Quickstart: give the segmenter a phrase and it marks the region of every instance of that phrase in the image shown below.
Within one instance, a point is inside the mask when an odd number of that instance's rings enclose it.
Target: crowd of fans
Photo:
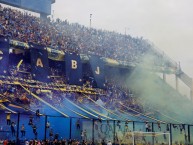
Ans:
[[[0,88],[0,94],[2,94],[1,99],[22,107],[26,110],[31,110],[36,111],[37,108],[40,109],[40,113],[45,113],[41,111],[44,110],[45,105],[39,100],[32,96],[32,93],[36,95],[53,106],[57,108],[65,113],[66,112],[66,108],[63,102],[67,99],[78,105],[86,105],[96,109],[100,107],[90,99],[96,101],[101,100],[104,105],[102,106],[108,109],[116,111],[118,112],[117,108],[120,108],[120,105],[116,102],[121,102],[129,107],[131,107],[136,110],[142,112],[143,108],[137,102],[136,96],[134,98],[134,93],[126,87],[123,87],[124,83],[122,83],[117,80],[113,80],[107,79],[106,82],[106,90],[92,88],[92,85],[89,85],[89,81],[88,83],[82,86],[73,86],[69,85],[64,81],[60,81],[63,82],[59,85],[60,82],[56,82],[61,79],[61,77],[57,78],[51,83],[42,83],[34,80],[30,80],[30,77],[23,79],[22,74],[18,76],[18,72],[10,76],[0,76],[1,83]],[[19,85],[13,82],[18,81],[30,92],[27,92]],[[10,72],[15,72],[16,68],[15,66],[10,66]],[[89,90],[93,90],[91,91],[95,93],[86,93],[85,86]],[[25,71],[27,70],[24,66],[29,66],[25,64],[20,70]],[[126,112],[129,111],[127,108],[121,108],[123,110]],[[65,92],[60,88],[66,88]],[[99,109],[98,112],[102,114],[101,109]],[[57,73],[53,73],[53,76],[58,75]],[[53,70],[54,72],[58,72],[57,70]],[[63,78],[65,80],[64,75]],[[33,129],[33,124],[32,127]]]
[[[136,97],[130,97],[134,95],[130,90],[130,94],[125,93],[124,91],[119,89],[119,86],[112,84],[109,83],[107,86],[109,87],[105,90],[101,90],[97,89],[95,93],[96,94],[88,94],[83,92],[83,96],[81,92],[80,94],[81,88],[78,89],[79,90],[78,92],[76,87],[74,90],[69,86],[65,86],[70,88],[65,91],[65,92],[61,91],[61,89],[53,87],[47,87],[39,85],[32,85],[26,84],[25,86],[30,92],[39,96],[39,97],[44,99],[45,101],[58,108],[64,107],[62,102],[63,102],[65,98],[69,99],[75,103],[81,103],[88,104],[93,102],[88,99],[89,98],[91,98],[96,101],[100,98],[102,100],[106,108],[111,109],[115,109],[118,107],[117,102],[121,102],[128,106],[141,112],[142,112],[142,109],[139,103],[137,102]],[[5,97],[1,99],[7,99],[11,102],[13,102],[23,106],[25,108],[41,108],[41,102],[34,98],[31,94],[26,92],[20,85],[16,85],[9,83],[11,84],[4,84],[0,86],[0,92]],[[88,97],[84,97],[85,94]],[[3,82],[6,83],[8,82]]]
[[[129,35],[125,35],[114,32],[99,30],[92,28],[88,28],[79,24],[71,24],[67,21],[62,21],[59,19],[52,21],[48,18],[43,20],[30,14],[17,10],[0,6],[0,35],[6,36],[10,39],[28,43],[30,42],[42,45],[66,52],[75,52],[79,54],[92,54],[117,60],[131,62],[139,62],[143,55],[150,50],[152,46],[147,41],[142,38],[133,38]],[[96,105],[91,101],[91,97],[96,102],[100,99],[102,102],[104,107],[110,110],[118,111],[117,108],[119,108],[125,112],[133,112],[129,108],[142,113],[144,112],[143,108],[138,101],[138,99],[135,95],[121,80],[111,77],[106,80],[106,89],[104,90],[92,88],[92,83],[86,80],[84,86],[72,86],[68,85],[65,76],[61,76],[60,71],[54,68],[51,68],[51,75],[52,83],[42,83],[32,79],[30,65],[26,63],[22,63],[18,71],[17,65],[10,64],[9,71],[10,76],[0,76],[0,94],[2,94],[1,99],[21,106],[26,109],[39,108],[43,107],[43,103],[30,94],[33,93],[53,106],[62,110],[65,108],[63,102],[65,98],[69,99],[76,104],[84,104]],[[79,142],[75,140],[68,140],[70,141],[62,140],[60,141],[56,140],[51,142],[49,141],[44,142],[33,140],[28,142],[28,144],[79,144]],[[14,81],[20,81],[31,93],[27,93],[20,85],[14,83]],[[61,91],[61,88],[65,88],[65,91]],[[87,97],[82,96],[86,93]],[[120,106],[122,104],[128,107]],[[83,142],[82,144],[87,144]]]
[[[39,44],[61,50],[86,54],[91,53],[101,56],[124,61],[137,61],[145,52],[149,50],[151,46],[144,39],[140,38],[133,38],[129,35],[125,35],[114,32],[99,30],[92,28],[88,28],[79,24],[71,24],[66,21],[62,21],[58,19],[55,21],[51,21],[50,19],[44,20],[26,13],[13,9],[5,7],[0,6],[0,34],[7,36],[11,39],[16,40],[23,42],[31,42]]]
[[[66,139],[60,140],[56,139],[52,141],[50,140],[45,140],[47,141],[41,140],[28,140],[20,141],[19,144],[21,145],[77,145],[85,143],[83,142],[78,142],[80,141],[73,139],[75,140],[68,139],[70,140],[64,140]],[[15,145],[19,143],[16,143],[16,141],[4,140],[0,140],[0,145]]]

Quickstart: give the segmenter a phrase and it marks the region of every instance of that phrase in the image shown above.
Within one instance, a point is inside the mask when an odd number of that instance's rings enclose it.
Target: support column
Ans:
[[[188,125],[188,142],[189,144],[191,140],[190,135],[190,125]]]
[[[191,79],[192,85],[190,89],[190,97],[193,102],[193,79]]]
[[[114,131],[114,145],[115,143],[115,137],[116,131],[115,120],[113,121]]]
[[[19,124],[20,120],[20,113],[18,113],[17,124],[17,131],[16,140],[19,145],[19,126],[20,122]]]
[[[133,120],[133,131],[135,131],[135,122]]]
[[[133,142],[135,145],[135,137],[134,133],[135,129],[135,121],[133,121],[133,136],[132,134],[133,138]]]
[[[153,133],[152,138],[152,145],[154,145],[155,138],[155,134]],[[154,131],[154,123],[152,121],[152,132],[155,132]]]
[[[152,132],[154,132],[154,123],[152,121]]]
[[[164,71],[163,74],[163,80],[166,81],[166,75]]]
[[[175,75],[176,88],[176,91],[179,91],[179,84],[178,77],[179,76]]]
[[[193,89],[190,89],[190,97],[193,102]]]
[[[94,129],[95,125],[94,127],[95,123],[95,120],[93,118],[92,122],[93,120],[92,125],[93,125],[92,130],[92,141],[94,145],[94,131],[95,127]]]
[[[19,127],[20,117],[20,113],[18,113],[17,124],[17,137],[16,135],[17,139],[19,139]]]
[[[47,130],[47,126],[46,128],[47,124],[47,114],[45,117],[45,126],[44,135],[44,139],[46,142],[46,138],[47,134],[46,136]]]
[[[171,143],[170,144],[172,145],[172,124],[170,122],[170,141]]]
[[[70,128],[69,139],[71,139],[72,135],[71,137],[72,129],[72,118],[70,118]]]

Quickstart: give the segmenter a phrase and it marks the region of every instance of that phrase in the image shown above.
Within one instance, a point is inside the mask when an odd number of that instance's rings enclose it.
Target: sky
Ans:
[[[193,0],[56,0],[56,3],[52,7],[52,13],[55,18],[59,18],[63,20],[67,20],[71,23],[78,23],[90,27],[90,14],[92,14],[91,20],[91,24],[92,28],[114,31],[125,34],[125,33],[134,37],[142,37],[152,42],[155,46],[166,54],[171,58],[180,64],[183,71],[193,78],[193,7]]]

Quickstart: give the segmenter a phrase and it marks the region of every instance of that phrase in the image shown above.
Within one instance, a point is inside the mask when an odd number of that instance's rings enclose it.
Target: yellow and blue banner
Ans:
[[[105,88],[105,77],[104,64],[103,60],[98,56],[92,55],[92,57],[91,55],[89,59],[90,67],[91,65],[93,75],[96,82],[97,87],[103,89]]]
[[[69,84],[72,85],[82,85],[82,64],[81,60],[80,55],[73,53],[66,53],[65,58],[65,64],[66,76]]]
[[[48,57],[48,53],[45,47],[40,45],[32,44],[30,44],[30,49],[31,65],[31,69],[32,77],[36,80],[43,82],[48,82],[50,81],[49,76],[49,66]]]

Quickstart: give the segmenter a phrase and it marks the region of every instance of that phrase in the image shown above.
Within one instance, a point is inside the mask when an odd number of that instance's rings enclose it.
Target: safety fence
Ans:
[[[169,141],[174,144],[178,143],[185,144],[189,144],[193,143],[193,125],[183,124],[175,124],[167,123],[167,124],[156,122],[146,122],[132,121],[110,120],[93,119],[71,118],[67,118],[60,116],[32,115],[21,114],[19,113],[16,114],[8,112],[1,112],[0,117],[0,140],[4,139],[13,140],[29,140],[33,139],[42,140],[55,140],[53,139],[63,140],[74,139],[80,141],[84,140],[88,142],[100,143],[104,140],[106,142],[110,141],[116,144],[132,144],[133,140],[133,133],[134,131],[143,133],[143,137],[140,138],[140,135],[135,134],[135,140],[141,143],[150,142],[150,143],[154,142],[154,144],[163,144],[161,143],[169,144]],[[156,136],[153,132],[157,132]],[[168,133],[169,135],[165,135]]]

